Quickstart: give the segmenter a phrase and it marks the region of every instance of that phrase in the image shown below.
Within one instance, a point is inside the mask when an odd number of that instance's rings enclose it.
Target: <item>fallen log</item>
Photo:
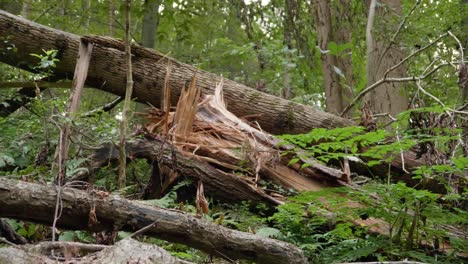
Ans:
[[[238,117],[255,115],[262,129],[274,134],[301,133],[306,133],[315,127],[332,128],[356,125],[352,121],[319,110],[315,108],[299,104],[258,91],[230,80],[224,80],[224,92],[228,110]],[[40,54],[44,50],[58,49],[58,62],[54,72],[57,78],[72,78],[74,71],[80,38],[76,35],[41,25],[0,10],[0,45],[0,61],[22,69],[34,72],[33,66],[37,64],[37,58],[29,54]],[[221,78],[216,75],[177,61],[154,50],[135,45],[131,46],[134,53],[133,63],[134,89],[134,95],[138,101],[156,106],[160,105],[162,92],[164,88],[167,65],[171,64],[171,71],[169,83],[172,95],[171,100],[173,106],[181,93],[182,88],[193,76],[197,75],[197,84],[204,94],[212,94]],[[125,93],[125,69],[120,65],[124,65],[124,46],[122,41],[108,37],[84,36],[84,40],[93,42],[95,46],[91,60],[90,70],[86,83],[89,86],[121,96]],[[410,172],[425,163],[417,160],[414,152],[409,151],[404,153],[403,158],[406,170],[402,169],[402,158],[396,157],[390,164],[391,174],[398,180],[403,180],[413,187],[416,183],[406,171]],[[388,166],[383,165],[370,168],[374,175],[388,176]],[[426,188],[436,192],[446,192],[442,184],[432,183]],[[351,169],[368,175],[370,171],[359,164],[351,163]]]
[[[200,98],[195,79],[191,83],[189,88],[182,93],[175,112],[166,112],[162,114],[157,108],[146,116],[150,121],[143,130],[137,132],[145,136],[146,140],[135,140],[127,142],[126,147],[131,158],[144,158],[156,165],[153,175],[159,177],[149,182],[150,188],[158,192],[158,196],[177,179],[177,175],[185,175],[202,181],[210,193],[226,200],[249,200],[255,203],[263,201],[275,205],[281,202],[272,197],[272,193],[266,194],[259,184],[261,179],[268,179],[285,189],[317,191],[324,187],[341,185],[343,172],[320,164],[309,157],[307,161],[313,163],[306,169],[302,169],[298,166],[288,166],[289,158],[280,157],[280,151],[289,145],[278,146],[279,140],[267,133],[252,127],[228,111],[223,101],[222,82],[217,86],[215,94]],[[82,180],[102,166],[117,159],[117,150],[111,143],[103,146],[88,159],[88,172],[73,176],[72,180]],[[201,168],[196,171],[194,167]]]
[[[258,263],[306,263],[302,250],[290,244],[280,241],[260,237],[253,234],[232,230],[194,217],[190,215],[173,210],[163,209],[146,205],[111,195],[110,196],[63,187],[60,191],[60,197],[62,213],[57,222],[58,227],[70,229],[89,230],[95,232],[107,230],[121,230],[133,232],[152,224],[152,227],[146,230],[144,234],[173,242],[185,244],[223,258],[232,259],[245,259],[252,260]],[[49,186],[30,183],[0,177],[0,217],[17,219],[51,225],[54,221],[53,217],[57,201],[58,189],[54,186]],[[95,211],[95,218],[89,216]],[[93,222],[89,219],[98,219]]]
[[[77,264],[123,263],[132,263],[151,264],[155,263],[180,264],[190,264],[191,262],[178,259],[172,256],[164,249],[155,245],[145,244],[129,238],[117,242],[114,246],[86,244],[75,242],[42,242],[38,244],[19,247],[6,247],[0,248],[0,263],[7,264],[23,263],[24,264],[34,264],[38,263],[45,264],[50,264],[65,261],[67,264],[69,260]]]
[[[249,201],[253,203],[264,203],[272,205],[277,205],[283,202],[276,197],[272,197],[259,188],[256,188],[251,180],[232,173],[223,172],[204,162],[189,158],[185,156],[172,146],[163,140],[157,139],[148,140],[141,139],[126,142],[126,151],[131,159],[139,158],[158,161],[161,165],[165,165],[182,175],[186,175],[202,181],[211,194],[219,198],[229,201]],[[89,173],[84,173],[78,174],[71,178],[71,181],[82,180],[86,180],[88,175],[111,161],[117,161],[119,154],[118,148],[114,144],[108,143],[102,145],[90,158],[88,169]]]
[[[29,54],[40,54],[45,50],[57,49],[59,61],[53,73],[59,77],[68,78],[73,77],[79,43],[79,36],[41,25],[0,10],[0,44],[0,61],[28,71],[34,71],[33,67],[37,64],[38,60]],[[311,128],[320,127],[330,128],[351,125],[351,121],[322,111],[312,107],[306,106],[261,92],[230,80],[225,80],[225,92],[228,109],[238,116],[257,114],[259,122],[262,128],[272,133],[296,133],[309,132]],[[132,50],[134,54],[133,60],[134,94],[138,101],[156,106],[160,105],[167,63],[172,62],[172,73],[169,83],[172,90],[173,98],[172,103],[175,104],[184,84],[197,74],[198,78],[198,83],[204,93],[212,93],[220,77],[216,75],[177,61],[151,49],[133,45]],[[122,96],[125,91],[125,84],[124,49],[123,42],[112,38],[94,37],[86,37],[85,39],[96,44],[91,62],[89,74],[86,84],[92,87]],[[13,46],[17,51],[10,51]]]

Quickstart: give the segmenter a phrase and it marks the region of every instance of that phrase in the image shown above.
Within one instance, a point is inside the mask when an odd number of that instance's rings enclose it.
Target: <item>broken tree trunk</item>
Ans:
[[[153,236],[173,242],[185,244],[217,256],[230,259],[245,259],[252,260],[258,263],[306,263],[303,252],[293,245],[280,241],[260,237],[253,234],[232,230],[194,217],[174,210],[163,209],[146,205],[116,196],[106,196],[101,193],[82,191],[64,187],[60,193],[62,213],[57,222],[58,227],[72,229],[89,230],[95,232],[106,230],[122,230],[134,232],[153,223],[152,227],[145,231],[146,235]],[[58,191],[57,187],[24,182],[0,177],[0,217],[4,217],[36,222],[51,225],[54,220],[54,213]],[[95,218],[89,216],[95,212]],[[91,222],[90,219],[98,219]]]
[[[230,80],[224,80],[224,92],[228,110],[239,117],[250,115],[258,116],[257,120],[263,130],[274,134],[301,133],[306,133],[315,127],[332,128],[356,125],[352,121],[319,110],[312,107],[302,105],[258,91]],[[34,71],[33,67],[37,64],[37,59],[29,54],[33,53],[39,54],[44,50],[57,49],[59,61],[55,70],[56,77],[67,78],[73,76],[80,37],[76,35],[44,26],[0,10],[0,39],[4,39],[0,44],[0,61],[30,71]],[[212,94],[221,77],[177,61],[151,49],[133,45],[134,56],[133,60],[134,94],[138,101],[159,106],[164,85],[167,65],[171,65],[171,71],[169,85],[172,91],[171,101],[174,106],[183,86],[196,74],[197,78],[197,84],[202,90],[202,94]],[[121,96],[125,94],[125,85],[124,48],[123,41],[106,37],[87,36],[82,39],[95,43],[90,69],[86,84],[92,87]],[[414,186],[411,176],[402,169],[402,159],[398,157],[392,161],[390,169],[396,180],[403,180]],[[416,159],[415,152],[408,151],[404,153],[405,169],[410,172],[425,163]],[[370,169],[374,175],[380,175],[384,176],[388,174],[388,166],[375,166]],[[360,171],[368,176],[370,170],[358,164],[351,164],[352,171]],[[443,186],[433,183],[428,189],[439,192],[445,192]]]
[[[300,133],[309,132],[312,128],[319,127],[331,128],[352,125],[351,121],[319,110],[314,108],[302,105],[261,92],[227,79],[224,85],[225,97],[229,110],[240,117],[257,113],[259,123],[263,129],[272,133]],[[41,54],[43,50],[58,49],[58,62],[54,72],[58,77],[69,78],[73,76],[79,43],[79,36],[44,26],[0,10],[0,39],[5,40],[0,42],[0,61],[25,70],[32,71],[38,60],[29,54]],[[167,64],[171,61],[172,67],[171,79],[169,83],[172,90],[174,106],[184,84],[197,74],[198,78],[198,84],[201,88],[203,93],[212,93],[220,77],[216,75],[177,61],[151,49],[135,45],[131,47],[134,54],[133,61],[134,97],[141,102],[159,106],[163,87]],[[123,42],[112,38],[96,37],[87,37],[84,39],[97,44],[93,52],[88,78],[86,84],[92,87],[122,96],[125,92],[125,75],[124,46]],[[10,47],[16,47],[16,52],[8,51]]]
[[[157,161],[163,166],[167,166],[181,175],[185,175],[203,181],[210,193],[219,198],[229,201],[240,201],[244,200],[256,203],[265,203],[273,205],[277,205],[282,203],[282,201],[269,195],[259,188],[255,188],[252,181],[245,177],[231,173],[224,172],[213,167],[205,162],[185,156],[172,146],[163,140],[157,139],[143,140],[128,141],[126,144],[126,151],[130,158],[140,158]],[[117,161],[119,155],[118,148],[112,144],[108,143],[103,145],[94,155],[89,158],[89,165],[88,169],[91,174],[96,170],[106,165],[111,161]],[[85,180],[89,173],[78,174],[71,178],[72,181],[81,180]]]

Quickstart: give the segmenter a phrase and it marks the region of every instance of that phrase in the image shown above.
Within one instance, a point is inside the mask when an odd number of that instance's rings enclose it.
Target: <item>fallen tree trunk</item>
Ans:
[[[303,252],[293,245],[280,241],[260,237],[253,234],[232,230],[217,225],[174,210],[163,209],[146,205],[114,196],[107,196],[95,194],[70,188],[62,188],[60,193],[62,213],[57,222],[58,227],[70,229],[89,230],[95,232],[107,230],[123,230],[133,232],[152,224],[150,228],[145,231],[146,235],[153,236],[173,242],[185,244],[217,256],[230,259],[245,259],[252,260],[258,263],[306,263]],[[24,182],[0,177],[0,217],[4,217],[36,222],[50,225],[54,222],[53,218],[58,190],[56,187]],[[92,212],[95,212],[96,221],[90,221]]]
[[[258,121],[263,129],[272,133],[298,133],[309,132],[312,128],[319,127],[331,128],[352,125],[351,121],[322,111],[261,92],[230,80],[225,80],[224,88],[228,109],[239,117],[254,114],[258,115]],[[79,36],[44,26],[0,10],[0,39],[6,40],[0,42],[0,61],[31,72],[39,60],[29,54],[40,54],[45,50],[57,49],[59,62],[53,72],[59,77],[68,78],[73,77],[79,43]],[[166,72],[166,67],[169,61],[172,65],[171,78],[169,82],[173,96],[172,104],[175,104],[182,87],[188,81],[196,74],[198,80],[197,84],[201,87],[203,93],[213,93],[216,83],[220,81],[221,77],[177,61],[151,49],[135,45],[131,47],[134,54],[132,61],[134,82],[134,96],[141,102],[159,106]],[[112,38],[94,37],[87,37],[86,40],[96,43],[86,84],[92,87],[122,96],[125,92],[125,76],[124,49],[123,42]],[[17,50],[11,52],[12,47]]]
[[[215,168],[207,163],[186,157],[172,146],[162,140],[152,139],[151,141],[143,140],[128,141],[126,144],[126,152],[132,158],[140,158],[157,161],[162,165],[165,165],[182,175],[186,175],[202,181],[205,185],[209,192],[219,198],[229,201],[239,201],[243,200],[255,203],[265,203],[273,205],[281,204],[281,201],[267,194],[262,189],[254,187],[254,183],[247,178],[239,175],[224,172]],[[70,181],[85,180],[87,176],[111,161],[117,161],[119,156],[118,148],[114,145],[110,143],[103,145],[90,159],[87,173],[77,174]]]
[[[121,263],[124,264],[129,263],[152,264],[156,263],[179,264],[190,264],[190,262],[178,259],[172,256],[164,249],[155,245],[145,244],[129,238],[117,242],[114,246],[86,244],[75,242],[42,242],[36,245],[30,245],[19,247],[8,247],[0,248],[0,263],[7,264],[14,264],[18,263],[29,264],[34,264],[38,263],[45,264],[52,264],[64,261],[68,264],[71,259],[72,263],[79,264]],[[93,254],[85,255],[92,252]]]
[[[315,108],[299,104],[258,91],[230,80],[224,80],[224,87],[225,100],[229,111],[240,117],[250,115],[258,116],[257,120],[262,129],[274,134],[301,133],[306,133],[315,127],[332,128],[356,125],[352,121],[319,110]],[[34,71],[33,66],[37,64],[37,59],[29,54],[40,54],[43,50],[58,49],[58,61],[55,73],[57,78],[72,78],[74,71],[80,38],[76,35],[47,27],[27,20],[0,10],[0,39],[4,39],[0,44],[0,61],[30,71]],[[216,75],[177,61],[151,49],[133,45],[134,56],[133,60],[134,94],[137,100],[141,102],[159,106],[166,75],[167,65],[171,64],[171,71],[169,83],[172,95],[171,101],[174,106],[183,86],[196,74],[197,76],[197,85],[202,89],[202,93],[213,94],[217,83],[222,79]],[[94,49],[86,85],[121,96],[125,93],[125,81],[124,56],[124,47],[123,42],[112,38],[87,36],[85,40],[96,44]],[[396,157],[391,163],[390,170],[397,180],[403,180],[413,187],[416,183],[406,171],[410,172],[425,163],[417,160],[414,152],[409,151],[404,153],[403,158],[406,170],[402,169],[402,158]],[[376,166],[370,169],[374,175],[387,176],[389,167],[386,165]],[[443,193],[446,189],[432,180],[426,187],[432,191]],[[359,164],[351,164],[351,169],[369,175],[369,169]]]

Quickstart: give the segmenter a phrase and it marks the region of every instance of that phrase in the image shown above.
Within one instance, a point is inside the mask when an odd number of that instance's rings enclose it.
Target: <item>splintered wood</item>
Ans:
[[[154,108],[149,110],[146,116],[149,121],[145,128],[150,133],[154,135],[167,135],[166,139],[175,146],[185,156],[206,162],[221,171],[232,173],[249,180],[254,187],[259,188],[263,180],[270,181],[284,189],[293,189],[299,191],[308,190],[317,191],[324,187],[340,185],[343,172],[323,165],[309,158],[302,161],[313,164],[306,169],[301,169],[301,165],[288,166],[289,158],[280,156],[280,152],[292,147],[285,145],[278,147],[279,140],[262,130],[257,124],[253,125],[229,112],[223,98],[223,82],[218,83],[214,94],[201,96],[201,92],[196,83],[196,77],[194,77],[188,87],[184,87],[174,112],[166,112],[170,108],[165,104],[164,111]],[[269,194],[275,197],[282,197],[277,193],[262,186]],[[165,102],[171,102],[166,93],[163,97]]]
[[[65,164],[68,157],[68,150],[70,142],[71,128],[71,120],[73,116],[78,110],[81,96],[87,76],[93,48],[93,44],[82,40],[81,38],[79,49],[72,86],[72,91],[70,95],[68,108],[65,116],[67,120],[64,124],[60,131],[59,143],[57,146],[57,151],[58,155],[57,160],[59,171],[56,180],[57,184],[62,185],[66,174],[66,168]]]

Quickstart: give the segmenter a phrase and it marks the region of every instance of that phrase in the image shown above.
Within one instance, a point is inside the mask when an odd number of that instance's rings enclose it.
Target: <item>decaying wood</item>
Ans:
[[[93,44],[84,41],[80,41],[78,56],[78,60],[76,64],[72,85],[72,91],[70,95],[69,102],[65,116],[66,120],[60,131],[59,142],[57,149],[58,157],[57,161],[59,170],[57,178],[57,183],[62,186],[66,173],[66,163],[68,156],[68,150],[70,142],[71,130],[71,120],[78,111],[82,92],[87,75],[93,48]]]
[[[64,187],[61,191],[62,214],[56,225],[61,228],[87,230],[97,232],[105,230],[123,230],[133,232],[157,221],[145,234],[173,242],[185,244],[217,256],[230,259],[245,259],[252,260],[258,263],[306,263],[303,252],[293,245],[280,241],[260,237],[253,234],[232,230],[194,217],[190,215],[173,210],[163,209],[146,205],[111,195],[107,196]],[[36,222],[50,225],[53,221],[57,192],[57,188],[53,186],[48,186],[8,179],[3,175],[0,179],[0,217],[4,217]],[[90,208],[95,208],[96,222],[89,223]]]
[[[235,201],[248,200],[254,203],[265,203],[275,205],[283,203],[281,197],[273,196],[266,193],[261,189],[254,187],[254,183],[249,179],[240,175],[219,170],[205,162],[194,159],[185,156],[164,140],[156,138],[151,139],[142,139],[131,141],[127,141],[126,148],[129,158],[139,158],[159,161],[161,165],[166,166],[181,175],[185,175],[203,181],[210,194],[227,201]],[[110,143],[103,145],[90,159],[89,170],[92,172],[110,162],[118,160],[118,152],[117,147]],[[76,174],[71,180],[85,180],[89,174]]]
[[[258,91],[226,79],[224,85],[225,98],[228,110],[238,117],[255,115],[262,129],[274,134],[297,133],[306,133],[315,127],[334,128],[355,125],[352,121],[321,111],[317,109],[292,102]],[[29,54],[40,54],[44,50],[57,49],[59,61],[55,70],[56,77],[65,78],[73,75],[76,58],[80,37],[72,34],[44,26],[10,14],[0,10],[0,37],[8,41],[0,41],[0,50],[8,51],[8,47],[13,45],[17,48],[17,52],[3,52],[0,56],[0,61],[30,71],[35,71],[28,65],[35,65],[38,60]],[[171,88],[171,101],[174,106],[181,92],[182,88],[196,73],[198,80],[198,84],[203,94],[212,94],[221,77],[177,61],[151,49],[133,45],[134,56],[133,61],[134,93],[137,100],[144,103],[150,103],[155,106],[160,105],[165,83]],[[96,44],[91,61],[90,72],[85,84],[95,88],[122,96],[125,90],[125,69],[120,65],[124,65],[124,45],[122,41],[108,37],[86,36],[85,40]],[[395,179],[411,182],[411,177],[401,169],[402,161],[400,157],[396,157],[391,163],[390,170]],[[415,153],[409,151],[404,153],[405,168],[410,172],[424,163],[416,158]],[[370,171],[375,175],[387,176],[389,166],[374,166]],[[355,163],[350,163],[351,170],[369,174],[369,170]],[[164,79],[169,63],[171,67],[170,81]],[[440,185],[430,185],[428,189],[441,192]]]
[[[160,263],[179,264],[188,264],[193,262],[184,261],[171,256],[167,251],[155,245],[145,244],[132,239],[125,239],[118,242],[113,246],[86,244],[75,242],[43,242],[33,245],[18,247],[0,248],[0,263],[7,264],[14,264],[18,263],[29,264],[43,263],[41,264],[57,263],[57,261],[71,261],[70,263],[82,264],[119,263],[125,264],[130,263],[153,264]]]
[[[260,179],[268,179],[286,188],[292,188],[296,190],[319,190],[330,182],[337,183],[343,173],[336,169],[326,167],[311,158],[306,159],[310,164],[309,170],[301,170],[300,167],[288,166],[289,159],[280,157],[281,151],[293,147],[286,145],[278,146],[280,141],[259,128],[254,127],[239,118],[227,110],[223,94],[223,82],[218,84],[213,95],[205,95],[198,103],[199,93],[196,80],[193,79],[188,89],[184,90],[174,113],[169,113],[168,124],[164,124],[164,119],[160,117],[159,111],[156,109],[155,113],[147,116],[151,122],[147,127],[148,131],[159,135],[168,125],[169,129],[168,140],[187,156],[202,160],[228,172],[237,171],[252,179],[257,184]]]
[[[324,166],[311,158],[303,159],[311,165],[306,169],[301,169],[300,163],[288,167],[289,158],[280,156],[280,151],[293,147],[286,145],[278,147],[279,140],[267,133],[253,127],[238,118],[227,110],[224,103],[221,82],[217,87],[214,95],[208,95],[199,100],[199,91],[196,87],[196,82],[194,78],[189,87],[183,90],[175,112],[167,113],[162,113],[157,109],[147,116],[151,122],[146,126],[145,136],[148,140],[127,142],[127,148],[132,158],[143,157],[155,163],[153,173],[159,174],[170,173],[170,182],[162,181],[159,188],[154,180],[149,184],[151,189],[158,191],[163,190],[176,179],[177,175],[187,175],[203,182],[210,193],[229,200],[267,201],[274,204],[279,202],[273,193],[265,194],[263,190],[258,184],[261,179],[273,181],[284,189],[307,190],[317,191],[324,187],[340,185],[343,173],[336,169]],[[93,172],[99,167],[115,159],[111,145],[107,145],[89,159],[89,172]],[[189,164],[204,167],[203,171],[192,170],[188,175],[185,169]],[[84,174],[74,176],[74,180],[83,179]],[[244,188],[244,192],[239,192],[240,188]],[[212,171],[207,176],[205,171]],[[159,135],[167,133],[163,138]]]

